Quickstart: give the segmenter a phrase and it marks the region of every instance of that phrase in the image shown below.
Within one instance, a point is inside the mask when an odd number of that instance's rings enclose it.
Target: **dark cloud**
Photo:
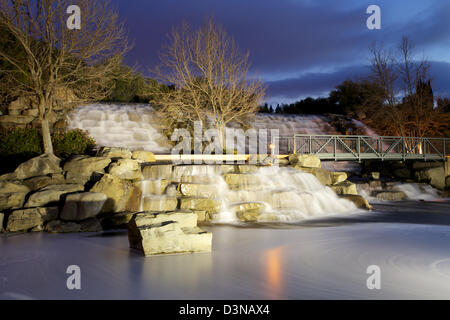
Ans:
[[[306,73],[299,77],[267,82],[268,88],[268,102],[273,103],[297,100],[309,96],[315,97],[322,96],[326,97],[331,90],[337,85],[346,80],[360,80],[367,77],[370,71],[368,65],[360,65],[343,68],[335,72],[327,73]],[[450,97],[450,63],[434,61],[430,63],[430,76],[432,80],[434,92],[436,96],[441,96]]]
[[[272,96],[282,94],[286,97],[297,97],[305,95],[319,95],[327,91],[354,72],[362,71],[362,67],[355,66],[367,64],[368,46],[374,41],[383,41],[387,47],[398,43],[402,35],[408,35],[417,46],[418,52],[431,53],[430,60],[450,61],[450,2],[409,0],[395,1],[368,1],[344,0],[340,1],[270,0],[118,0],[120,14],[126,19],[131,38],[135,39],[135,47],[126,58],[129,64],[139,64],[145,72],[158,61],[158,53],[172,27],[180,25],[181,21],[185,20],[198,27],[208,16],[214,16],[236,40],[242,49],[249,50],[253,74],[261,77],[268,82]],[[366,10],[367,6],[376,3],[382,7],[382,29],[375,31],[367,29],[365,25],[367,17]],[[438,78],[442,78],[443,74],[438,74]]]

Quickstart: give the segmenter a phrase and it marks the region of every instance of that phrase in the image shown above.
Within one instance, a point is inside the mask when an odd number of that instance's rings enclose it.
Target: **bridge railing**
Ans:
[[[324,160],[356,160],[360,161],[366,159],[393,160],[406,160],[411,159],[432,160],[443,160],[450,155],[450,139],[446,138],[406,137],[372,136],[329,135],[296,135],[292,137],[276,137],[279,147],[280,154],[289,154],[293,153],[304,154],[313,154]]]

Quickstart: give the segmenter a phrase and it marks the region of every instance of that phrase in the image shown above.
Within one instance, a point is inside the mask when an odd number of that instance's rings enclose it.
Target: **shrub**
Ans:
[[[16,128],[5,131],[0,134],[0,155],[3,156],[18,155],[31,156],[42,154],[43,151],[42,146],[42,139],[41,134],[39,129],[34,128],[30,127],[24,128]]]
[[[76,130],[71,130],[64,133],[60,133],[54,134],[52,138],[54,149],[55,155],[61,158],[67,158],[73,155],[90,154],[94,148],[96,144],[93,138],[89,137],[88,133],[80,129],[74,129]]]
[[[28,127],[24,128],[17,128],[0,131],[0,161],[2,164],[0,167],[0,174],[14,171],[19,164],[32,158],[40,155],[44,152],[41,131],[37,128]],[[95,146],[95,140],[89,137],[88,133],[79,129],[76,129],[65,132],[53,133],[52,138],[55,156],[65,159],[73,155],[88,154],[92,151]]]
[[[39,129],[29,127],[24,128],[17,128],[6,130],[0,132],[0,155],[1,159],[0,174],[14,171],[19,164],[43,153],[43,147],[41,134]]]

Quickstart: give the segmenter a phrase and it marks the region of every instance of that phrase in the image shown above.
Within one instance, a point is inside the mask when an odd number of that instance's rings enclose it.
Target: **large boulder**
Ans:
[[[194,197],[215,198],[220,194],[220,190],[213,185],[207,184],[182,183],[180,184],[179,185],[179,190],[183,196],[190,197]]]
[[[355,204],[357,208],[365,209],[370,210],[372,209],[372,207],[367,200],[363,197],[359,195],[342,195],[341,198],[347,199]]]
[[[29,160],[19,165],[15,171],[16,177],[17,179],[22,180],[38,176],[41,176],[49,174],[55,174],[63,172],[60,167],[60,159],[52,154],[45,154]]]
[[[331,177],[332,181],[332,185],[337,184],[346,180],[347,180],[348,176],[346,172],[330,172]]]
[[[54,220],[47,223],[45,227],[45,231],[51,233],[66,233],[89,232],[97,232],[102,231],[102,227],[99,221],[95,218],[91,218],[80,222],[70,222],[59,220]]]
[[[112,212],[133,211],[137,211],[139,210],[141,195],[142,195],[141,190],[130,182],[121,180],[113,175],[106,174],[89,190],[92,192],[104,193],[107,197],[106,201],[101,212],[106,213]]]
[[[23,183],[32,191],[36,191],[40,189],[44,188],[50,185],[58,185],[65,184],[65,179],[63,175],[59,173],[57,174],[50,174],[48,175],[35,177],[24,180]]]
[[[30,195],[24,207],[26,208],[37,207],[41,207],[46,206],[60,202],[62,196],[71,193],[79,192],[84,190],[84,187],[82,185],[72,184],[64,184],[62,185],[50,185]]]
[[[371,174],[370,174],[372,179],[377,180],[381,179],[380,178],[380,172],[371,172]]]
[[[148,166],[145,166],[142,171],[144,179],[147,180],[157,180],[159,179],[172,180],[172,171],[173,165],[152,165]]]
[[[244,203],[240,203],[233,206],[233,210],[235,211],[236,215],[241,221],[250,222],[254,222],[258,221],[259,216],[261,212],[265,209],[265,204],[261,202],[246,202]]]
[[[223,177],[225,181],[231,189],[236,190],[240,190],[243,188],[253,185],[261,185],[261,178],[259,175],[255,174],[245,174],[230,173],[223,175]]]
[[[80,156],[76,156],[76,157],[67,162],[64,166],[64,171],[68,172],[72,172],[76,175],[83,176],[90,176],[94,172],[104,172],[104,169],[111,163],[111,159],[106,157],[98,157]]]
[[[167,215],[146,216],[138,215],[130,221],[128,234],[130,247],[139,251],[146,256],[163,254],[202,252],[210,252],[212,247],[212,234],[208,232],[204,232],[200,228],[196,227],[197,217],[194,213],[175,213]]]
[[[401,191],[382,191],[384,192],[379,192],[376,194],[376,198],[379,200],[392,201],[398,201],[405,200],[407,197],[405,193]]]
[[[147,211],[159,211],[157,212],[173,211],[177,208],[178,202],[177,198],[163,195],[161,196],[147,196],[143,198],[142,209],[142,210]]]
[[[0,213],[0,232],[3,232],[4,230],[4,214],[2,213]]]
[[[132,159],[139,161],[137,162],[147,163],[156,162],[156,160],[155,156],[152,152],[146,151],[134,151],[132,154]]]
[[[29,187],[24,184],[20,181],[0,181],[0,193],[17,193],[15,192],[23,193],[27,193],[31,191]]]
[[[85,220],[89,218],[96,217],[100,212],[103,206],[107,199],[106,195],[102,193],[86,192],[81,193],[71,194],[66,197],[65,202],[63,209],[61,213],[61,219],[69,221],[80,221]]]
[[[80,232],[99,232],[103,230],[102,226],[100,222],[97,218],[91,218],[80,222],[81,227]]]
[[[339,195],[358,195],[357,189],[355,184],[346,180],[346,181],[341,182],[331,186],[332,189]]]
[[[330,172],[328,170],[321,168],[314,168],[300,167],[302,168],[295,167],[303,172],[304,172],[312,174],[324,185],[332,185],[332,180]]]
[[[22,208],[27,194],[26,192],[16,192],[14,193],[0,193],[0,210],[4,210]]]
[[[294,166],[297,167],[317,168],[321,168],[321,163],[320,159],[316,156],[315,155],[303,154],[293,154],[289,155],[289,163]]]
[[[100,180],[101,178],[105,173],[102,171],[97,171],[87,174],[81,175],[78,173],[74,171],[68,171],[67,173],[66,171],[65,179],[66,183],[71,184],[78,184],[83,185],[88,188]]]
[[[418,182],[426,182],[433,186],[434,187],[442,190],[445,188],[446,182],[445,171],[444,166],[441,165],[440,167],[431,168],[415,172],[415,177]]]
[[[132,157],[132,152],[128,149],[124,148],[112,147],[102,147],[97,151],[97,156],[101,157],[105,157],[113,159],[120,159],[118,158],[127,159],[131,159]]]
[[[100,219],[102,227],[105,230],[118,229],[126,229],[128,224],[135,214],[135,212],[131,212],[127,211],[126,212],[122,212],[118,213],[103,215]]]
[[[118,161],[111,164],[108,170],[109,174],[117,177],[122,180],[135,180],[142,179],[141,167],[138,161],[130,159],[119,159]]]
[[[238,165],[237,168],[239,172],[239,173],[244,174],[256,173],[259,170],[260,166],[254,165]],[[230,173],[232,173],[231,171]]]
[[[197,215],[197,223],[200,223],[209,222],[211,219],[210,215],[205,211],[197,210],[193,212]]]
[[[181,198],[180,201],[180,209],[183,210],[205,211],[209,214],[215,214],[220,212],[222,207],[222,201],[214,199],[206,198],[195,198],[190,197],[186,198]]]
[[[47,208],[36,208],[20,210],[16,210],[11,213],[8,217],[6,230],[9,232],[13,232],[26,231],[33,228],[37,227],[42,226],[45,222],[54,220],[58,218],[58,207],[49,207]]]
[[[130,222],[133,226],[138,227],[149,225],[159,224],[168,221],[172,221],[177,222],[180,227],[185,228],[193,227],[197,226],[197,215],[191,211],[179,210],[180,211],[175,211],[163,213],[152,213],[148,212],[140,213],[135,214],[133,218]]]
[[[10,172],[12,173],[8,173],[1,175],[0,176],[0,181],[10,181],[17,180],[16,173],[14,172]]]
[[[51,233],[72,233],[81,232],[81,225],[77,223],[73,222],[67,222],[59,220],[55,220],[48,223],[47,223],[45,227],[45,231]]]

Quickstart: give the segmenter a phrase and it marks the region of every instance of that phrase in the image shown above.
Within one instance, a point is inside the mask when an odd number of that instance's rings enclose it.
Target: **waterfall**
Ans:
[[[156,153],[170,153],[170,146],[168,140],[162,133],[163,128],[158,124],[153,110],[149,105],[141,104],[91,104],[77,107],[68,114],[68,127],[72,129],[79,128],[87,131],[96,141],[99,146],[124,147],[133,150],[144,150]],[[278,129],[280,136],[292,136],[296,134],[339,134],[329,123],[329,119],[325,116],[313,115],[256,114],[251,124],[252,129],[267,129],[270,138],[270,129]],[[368,134],[375,134],[361,122],[354,122],[359,127],[363,127]],[[230,127],[236,127],[236,124],[229,124]]]
[[[417,183],[400,183],[393,187],[394,190],[401,191],[406,194],[407,199],[412,200],[437,201],[443,200],[438,191],[438,190],[429,185],[425,184]]]
[[[177,166],[165,165],[144,167],[142,186],[142,202],[146,199],[158,199],[159,203],[163,203],[175,197],[201,199],[207,199],[217,205],[219,209],[211,214],[213,222],[223,223],[236,222],[240,220],[248,220],[261,222],[274,221],[280,221],[291,222],[306,219],[356,211],[356,207],[352,202],[338,197],[331,188],[322,185],[316,177],[311,174],[287,167],[271,167],[244,165],[181,165]]]
[[[132,105],[108,104],[92,104],[90,105],[80,106],[71,111],[67,118],[69,130],[78,128],[88,131],[89,135],[94,138],[98,146],[123,147],[133,150],[140,150],[151,151],[157,153],[169,153],[169,147],[167,138],[163,135],[155,122],[153,111],[149,105],[136,104]]]
[[[214,217],[214,221],[221,222],[236,221],[239,210],[258,211],[258,222],[275,221],[297,221],[305,219],[325,216],[347,212],[355,211],[356,207],[352,202],[338,197],[332,189],[322,185],[314,175],[290,168],[273,166],[275,167],[261,167],[251,173],[236,175],[237,179],[224,175],[228,183],[220,184],[228,187],[219,189],[224,201],[223,210]]]

